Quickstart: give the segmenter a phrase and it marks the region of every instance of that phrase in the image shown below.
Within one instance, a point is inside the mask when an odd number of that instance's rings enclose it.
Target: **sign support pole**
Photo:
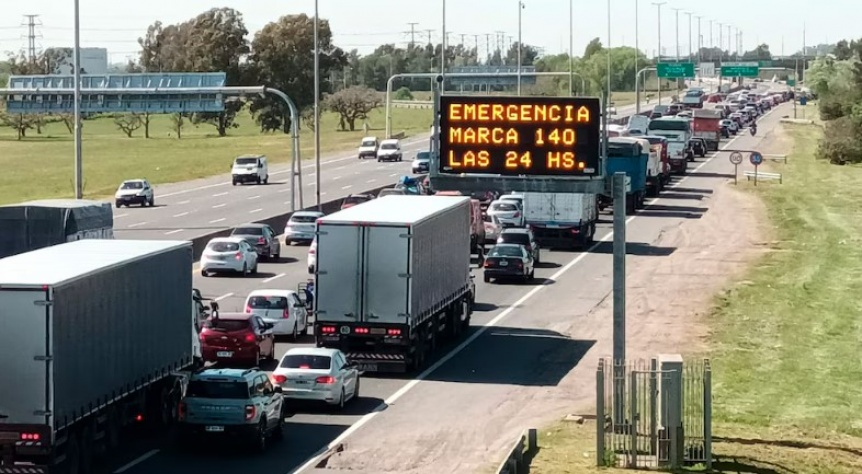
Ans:
[[[737,186],[738,184],[738,164],[734,164],[734,185]]]
[[[624,389],[625,383],[624,374],[626,335],[626,313],[625,309],[626,297],[626,268],[625,264],[626,254],[626,173],[618,172],[613,175],[612,182],[613,208],[613,344],[614,376],[614,424],[624,424]]]
[[[755,164],[754,167],[754,184],[755,188],[757,186],[758,178],[758,171],[759,165]]]

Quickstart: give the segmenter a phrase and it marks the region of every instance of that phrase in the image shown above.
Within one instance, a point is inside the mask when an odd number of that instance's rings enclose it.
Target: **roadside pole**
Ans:
[[[738,185],[738,166],[743,162],[743,157],[741,153],[737,152],[732,152],[729,157],[730,162],[734,165],[734,185]]]
[[[626,339],[626,315],[625,311],[626,293],[626,268],[625,264],[626,254],[626,173],[618,172],[613,175],[612,182],[613,208],[613,349],[614,371],[614,423],[621,426],[624,422],[625,390],[624,370],[626,353],[625,349]]]

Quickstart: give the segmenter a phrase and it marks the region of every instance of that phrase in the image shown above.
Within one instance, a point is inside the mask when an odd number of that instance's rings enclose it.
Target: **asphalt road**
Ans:
[[[397,438],[397,430],[415,431],[427,427],[437,430],[443,418],[461,416],[491,411],[505,401],[505,385],[554,386],[580,359],[596,341],[575,341],[542,329],[553,325],[555,318],[570,318],[572,314],[585,314],[607,297],[611,287],[611,218],[603,214],[597,234],[598,244],[587,252],[542,251],[542,266],[536,270],[536,280],[529,284],[484,284],[477,269],[477,305],[471,334],[465,343],[446,354],[416,379],[365,375],[362,384],[362,396],[340,413],[321,408],[304,409],[287,420],[285,439],[262,455],[250,457],[228,450],[214,449],[204,454],[179,451],[168,442],[157,442],[126,454],[140,456],[114,471],[135,474],[205,472],[216,474],[242,471],[287,474],[308,466],[322,449],[349,438],[351,443],[373,444],[375,431]],[[662,231],[709,211],[702,198],[731,176],[732,168],[725,153],[718,153],[689,164],[689,175],[662,198],[651,201],[648,207],[627,220],[628,254],[667,256],[673,249],[649,246]],[[282,262],[261,264],[259,275],[248,277],[195,277],[195,284],[206,296],[218,298],[224,311],[239,310],[249,291],[261,288],[293,288],[306,279],[307,246],[293,246],[283,249]],[[788,110],[786,103],[761,120],[759,136],[751,137],[746,131],[722,146],[726,148],[755,148],[758,139],[778,123],[778,118]],[[564,350],[569,356],[550,365],[543,359],[553,346]],[[294,344],[283,342],[277,346],[279,356]],[[409,453],[422,447],[403,446]],[[301,344],[313,344],[308,336]],[[421,379],[437,383],[420,383]]]

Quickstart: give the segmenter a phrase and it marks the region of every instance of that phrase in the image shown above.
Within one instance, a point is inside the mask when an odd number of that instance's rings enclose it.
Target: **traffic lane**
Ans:
[[[277,182],[269,185],[257,185],[237,186],[188,203],[181,207],[159,204],[152,208],[123,208],[119,218],[115,216],[115,232],[120,239],[189,239],[244,223],[263,219],[290,211],[291,201],[289,183]],[[322,180],[321,187],[321,202],[340,199],[349,194],[389,184],[394,184],[399,176],[412,174],[410,162],[379,162],[369,160],[357,170],[343,170]],[[314,204],[314,180],[304,183],[306,207]]]

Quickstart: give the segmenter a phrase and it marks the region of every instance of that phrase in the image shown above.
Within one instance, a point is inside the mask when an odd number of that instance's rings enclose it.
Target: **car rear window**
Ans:
[[[232,235],[263,235],[263,228],[259,227],[239,227],[232,230]]]
[[[235,163],[239,165],[244,165],[257,164],[258,159],[256,158],[236,158]]]
[[[251,392],[250,388],[246,382],[230,381],[213,381],[191,380],[187,386],[186,396],[191,397],[221,399],[246,399],[251,396]]]
[[[503,211],[513,211],[517,210],[517,206],[515,204],[509,203],[497,203],[492,206],[493,211],[494,210]]]
[[[499,238],[501,243],[509,243],[522,244],[526,245],[529,244],[529,238],[527,234],[519,233],[509,233],[503,232]]]
[[[218,319],[209,319],[204,322],[204,328],[228,332],[245,330],[250,328],[250,321],[246,319],[241,320],[216,318]]]
[[[492,248],[487,257],[520,257],[523,255],[519,247],[509,246],[497,246]]]
[[[291,222],[300,223],[315,223],[317,219],[317,217],[312,215],[301,215],[299,216],[292,216],[290,219]]]
[[[365,147],[371,147],[376,145],[376,141],[372,140],[365,140],[367,141],[362,141],[360,146]]]
[[[417,161],[418,160],[430,160],[431,156],[431,152],[418,152],[416,156]]]
[[[233,252],[239,250],[239,244],[234,242],[213,242],[208,245],[208,249],[217,252]]]
[[[138,181],[133,181],[135,182],[124,182],[121,187],[121,189],[142,189],[143,187],[143,183]]]
[[[329,356],[315,355],[308,355],[298,354],[296,355],[289,355],[285,356],[280,365],[281,368],[298,369],[323,370],[329,369],[331,365],[331,359]]]
[[[254,296],[250,298],[248,303],[251,308],[256,309],[286,309],[288,304],[287,298],[282,296]]]

